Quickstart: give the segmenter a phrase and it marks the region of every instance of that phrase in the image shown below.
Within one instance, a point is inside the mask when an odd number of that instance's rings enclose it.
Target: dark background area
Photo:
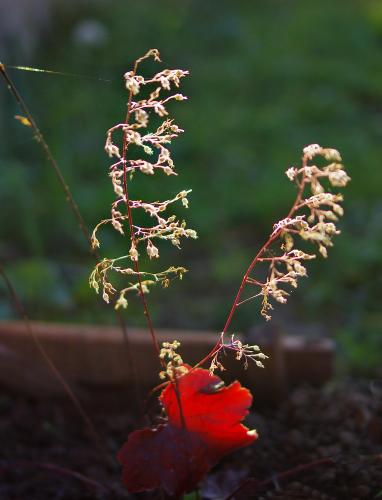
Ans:
[[[124,117],[126,98],[122,77],[135,59],[154,46],[160,50],[165,67],[188,69],[191,74],[181,89],[190,100],[170,107],[179,125],[187,132],[172,144],[178,178],[146,177],[133,188],[133,195],[147,200],[171,196],[182,189],[192,188],[189,211],[185,215],[190,226],[198,231],[199,240],[184,242],[182,251],[161,247],[162,262],[150,264],[154,271],[169,265],[184,265],[190,272],[168,290],[154,290],[148,297],[156,326],[221,330],[246,265],[270,232],[273,223],[286,215],[294,198],[293,187],[283,172],[299,161],[302,148],[311,142],[339,149],[352,180],[345,192],[345,215],[340,224],[341,232],[328,259],[310,263],[309,279],[303,281],[286,306],[278,306],[274,319],[286,330],[311,335],[331,335],[338,341],[343,358],[352,370],[369,371],[378,368],[382,344],[381,280],[382,178],[382,5],[380,1],[227,1],[93,1],[3,0],[0,5],[0,57],[4,64],[30,66],[109,79],[113,82],[9,70],[32,112],[64,173],[90,229],[107,214],[114,195],[107,175],[109,162],[103,150],[105,131]],[[114,315],[88,287],[88,277],[93,265],[85,242],[67,206],[57,180],[28,129],[12,118],[20,112],[4,84],[0,86],[1,226],[0,257],[33,319],[98,323],[113,323]],[[242,307],[232,326],[244,332],[261,322],[258,302]],[[103,255],[118,256],[129,244],[116,234],[104,232]],[[126,316],[129,324],[144,324],[139,302],[132,300]],[[15,317],[4,288],[0,288],[0,319]]]

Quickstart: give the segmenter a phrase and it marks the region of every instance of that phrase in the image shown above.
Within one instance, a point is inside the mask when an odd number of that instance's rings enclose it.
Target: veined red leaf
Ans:
[[[195,487],[213,465],[224,455],[234,450],[252,443],[257,437],[256,431],[251,431],[240,422],[247,415],[252,399],[251,393],[237,382],[225,387],[219,377],[210,375],[208,370],[197,368],[188,372],[177,379],[177,384],[170,383],[162,392],[160,398],[168,417],[168,422],[155,428],[147,428],[131,433],[118,455],[118,459],[123,466],[123,480],[128,490],[132,492],[145,491],[161,487],[170,495],[178,496]],[[181,417],[176,389],[180,398],[185,428]]]
[[[211,376],[208,370],[197,368],[180,377],[177,382],[186,429],[191,432],[197,433],[209,446],[211,458],[214,452],[217,460],[226,454],[238,448],[251,444],[257,437],[256,431],[250,431],[241,422],[248,413],[248,409],[252,402],[252,396],[249,390],[245,388],[237,381],[228,386],[221,386],[221,379],[215,375]],[[181,417],[174,384],[169,384],[163,391],[160,398],[168,416],[170,422],[178,427],[182,425]]]

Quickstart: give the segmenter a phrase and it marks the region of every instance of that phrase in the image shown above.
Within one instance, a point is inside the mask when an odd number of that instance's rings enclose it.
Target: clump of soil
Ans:
[[[293,391],[283,404],[272,408],[255,405],[255,411],[248,416],[247,425],[258,430],[260,438],[253,446],[239,451],[219,464],[202,486],[200,498],[213,500],[224,499],[237,489],[233,498],[284,499],[373,499],[382,491],[382,390],[376,382],[335,383],[320,389],[301,387]],[[102,395],[98,396],[99,405],[89,410],[101,435],[107,454],[95,445],[77,414],[60,402],[40,401],[0,391],[0,498],[10,500],[48,500],[98,499],[106,500],[134,498],[126,492],[120,480],[120,467],[113,458],[130,430],[140,425],[125,408],[116,411],[102,405]],[[149,493],[135,498],[164,498],[155,493]],[[128,400],[126,394],[121,395],[121,399]]]

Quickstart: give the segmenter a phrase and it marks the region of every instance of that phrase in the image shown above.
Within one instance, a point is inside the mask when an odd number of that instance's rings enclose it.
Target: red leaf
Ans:
[[[180,398],[185,427],[182,424],[175,384],[168,384],[159,398],[168,414],[168,423],[153,429],[146,428],[142,430],[132,432],[117,457],[123,466],[123,481],[130,492],[144,491],[161,487],[170,495],[178,496],[195,487],[213,465],[224,455],[236,449],[250,444],[257,438],[257,434],[241,424],[241,420],[247,415],[252,399],[251,393],[237,382],[225,387],[219,377],[210,375],[208,371],[200,368],[190,371],[177,379],[177,388]]]
[[[219,377],[210,375],[208,370],[196,368],[178,379],[178,386],[185,425],[188,431],[197,433],[207,444],[210,451],[211,461],[216,461],[226,454],[238,448],[249,445],[257,438],[257,434],[240,423],[247,414],[252,401],[252,397],[250,391],[242,387],[240,383],[236,381],[227,387],[221,386],[222,382]],[[164,406],[170,422],[178,427],[182,425],[174,384],[170,384],[162,392],[160,400]],[[215,454],[216,459],[212,460]]]
[[[118,459],[123,466],[123,481],[129,491],[134,492],[145,491],[161,487],[170,495],[179,496],[196,485],[208,471],[210,466],[207,446],[197,434],[189,432],[185,429],[166,424],[153,429],[146,428],[142,430],[132,432],[129,436],[127,441],[118,454]]]

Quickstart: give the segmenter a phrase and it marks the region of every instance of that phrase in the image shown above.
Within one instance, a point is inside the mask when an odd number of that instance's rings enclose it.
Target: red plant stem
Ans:
[[[148,306],[148,304],[143,291],[141,276],[139,267],[138,259],[133,262],[134,269],[138,276],[139,292],[143,307],[146,320],[154,348],[159,358],[160,350],[159,343],[155,333],[151,317]],[[123,188],[129,224],[131,242],[135,244],[135,232],[133,224],[132,214],[129,199],[129,194],[127,184],[127,175],[126,158],[128,146],[126,131],[123,135],[123,151],[122,155],[123,167]],[[132,92],[130,89],[128,100],[127,112],[125,120],[125,125],[128,125],[131,113]],[[133,70],[133,76],[135,76],[139,62],[136,59]],[[162,366],[166,366],[162,360]]]
[[[235,311],[240,304],[241,296],[250,275],[256,264],[260,261],[263,254],[279,236],[282,230],[281,228],[270,236],[266,242],[261,248],[251,262],[244,275],[236,295],[219,340],[208,354],[194,366],[197,367],[202,365],[212,357],[215,353],[219,351],[223,343],[224,334],[227,333],[229,327],[232,321]],[[306,182],[305,178],[305,174],[303,174],[300,184],[298,186],[298,190],[296,198],[286,218],[290,218],[298,208],[300,202],[303,194]],[[308,158],[304,155],[302,159],[302,167],[306,166]]]
[[[250,493],[254,493],[258,490],[263,489],[277,481],[285,480],[302,472],[305,472],[322,465],[327,465],[335,463],[332,457],[328,457],[326,458],[320,459],[312,462],[300,465],[286,471],[280,473],[266,480],[260,482],[252,478],[249,478],[243,482],[240,486],[231,493],[225,500],[230,500],[234,498],[234,496],[247,486],[253,483],[254,490]]]
[[[160,347],[153,325],[146,298],[143,290],[138,259],[133,261],[134,269],[137,274],[138,278],[140,296],[144,310],[144,312],[152,340],[153,345],[163,368],[167,367],[165,361],[159,357],[160,351]],[[131,242],[135,245],[136,240],[131,208],[129,201],[129,195],[127,183],[127,172],[126,159],[128,146],[126,133],[124,133],[123,138],[122,160],[123,164],[123,187],[128,218]],[[181,397],[179,389],[179,384],[176,375],[172,382],[178,404],[182,427],[186,429],[186,424],[182,407]],[[128,125],[130,119],[131,113],[132,92],[130,89],[128,99],[127,112],[125,120],[125,125]],[[136,60],[134,66],[132,74],[135,76],[138,68],[139,60]]]
[[[268,247],[272,244],[274,240],[278,238],[280,230],[268,239],[268,240],[259,251],[250,264],[245,273],[242,279],[242,281],[238,290],[231,309],[223,329],[222,332],[224,334],[226,333],[231,323],[233,316],[241,297],[243,291],[246,284],[247,279],[252,271],[257,262],[259,258]]]
[[[48,463],[35,462],[23,460],[18,460],[14,461],[0,462],[0,470],[5,468],[10,469],[14,469],[18,467],[29,468],[36,468],[44,470],[55,473],[55,474],[76,479],[87,485],[89,488],[95,489],[104,494],[109,492],[109,489],[104,485],[95,480],[75,471],[63,467]]]
[[[158,340],[156,336],[149,310],[147,301],[144,295],[139,267],[138,259],[134,261],[134,269],[138,277],[139,289],[140,295],[144,310],[144,312],[154,348],[158,356],[159,357],[160,352],[160,348]],[[126,133],[123,134],[123,150],[122,157],[124,173],[123,174],[123,186],[129,224],[131,242],[135,244],[135,232],[133,222],[131,209],[129,201],[129,194],[127,184],[127,175],[126,158],[128,146]],[[181,419],[182,427],[186,429],[186,425],[183,412],[179,388],[177,377],[175,375],[175,380],[171,382],[173,385],[177,400]],[[130,89],[128,100],[127,112],[125,120],[125,124],[128,125],[130,119],[131,111],[132,92]],[[135,76],[138,65],[138,60],[134,63],[133,76]],[[162,366],[165,367],[165,363],[163,359],[159,358]]]
[[[239,302],[248,278],[253,269],[261,256],[269,247],[280,235],[281,229],[271,235],[268,240],[259,251],[250,264],[245,273],[237,293],[231,309],[222,332],[224,334],[226,333],[230,325],[235,311]],[[304,189],[305,185],[305,181],[303,177],[295,200],[286,218],[290,218],[292,216],[300,202]],[[303,160],[303,167],[307,166],[306,165],[306,159],[304,155]]]
[[[172,382],[176,396],[177,401],[179,408],[180,417],[182,426],[185,430],[187,428],[182,405],[180,392],[179,387],[179,383],[178,378],[175,374],[174,380]]]
[[[240,301],[241,295],[245,286],[246,281],[257,262],[259,258],[263,253],[279,235],[279,231],[271,237],[268,240],[262,247],[257,254],[253,259],[246,271],[243,277],[232,306],[223,329],[222,334],[219,340],[207,356],[206,356],[196,365],[198,366],[202,365],[216,353],[220,348],[223,342],[223,336],[227,331],[230,325],[235,311]]]
[[[141,276],[139,267],[138,257],[133,263],[134,269],[138,276],[139,290],[144,312],[154,348],[158,356],[161,365],[164,369],[166,366],[165,361],[159,357],[160,351],[160,347],[153,325],[146,298],[143,290]],[[134,225],[133,224],[132,213],[129,200],[129,195],[127,183],[127,171],[126,160],[128,145],[126,131],[123,135],[122,161],[123,163],[123,188],[129,224],[130,236],[131,241],[136,248],[135,241],[136,241]],[[175,379],[171,381],[176,395],[182,426],[184,429],[186,426],[177,377],[175,374]],[[128,125],[131,113],[132,91],[130,89],[128,99],[127,112],[125,120],[125,125]],[[139,60],[136,59],[133,70],[133,76],[135,76],[138,68]]]

